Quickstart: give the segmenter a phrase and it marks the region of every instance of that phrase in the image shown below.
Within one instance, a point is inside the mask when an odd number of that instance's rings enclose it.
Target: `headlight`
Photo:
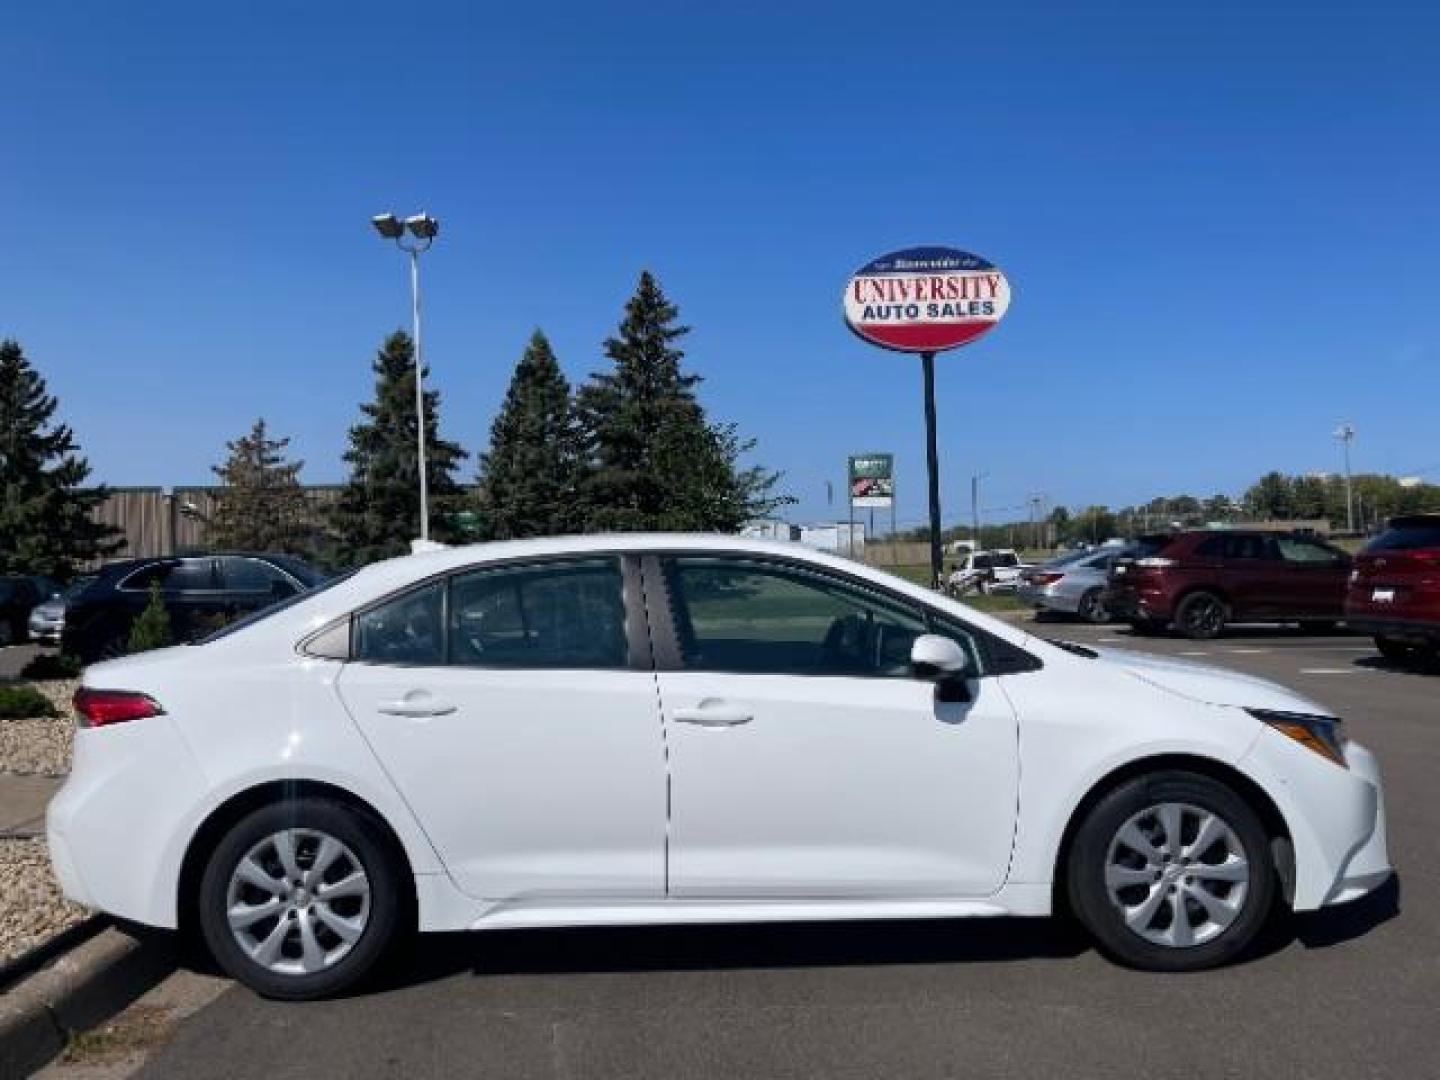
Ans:
[[[1349,768],[1343,752],[1347,739],[1342,729],[1342,722],[1334,717],[1251,708],[1246,711],[1276,731],[1324,757],[1343,768]]]

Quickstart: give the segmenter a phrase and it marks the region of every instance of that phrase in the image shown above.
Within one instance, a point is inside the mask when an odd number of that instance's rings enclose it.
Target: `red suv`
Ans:
[[[1434,659],[1440,655],[1440,513],[1395,518],[1356,558],[1346,601],[1346,619],[1352,628],[1372,634],[1381,653],[1389,659]]]
[[[1158,631],[1173,623],[1179,633],[1194,639],[1216,638],[1230,622],[1299,623],[1327,629],[1344,617],[1344,602],[1351,561],[1346,553],[1310,535],[1235,529],[1193,531],[1141,538],[1134,554],[1117,561],[1108,578],[1105,609],[1142,632]]]

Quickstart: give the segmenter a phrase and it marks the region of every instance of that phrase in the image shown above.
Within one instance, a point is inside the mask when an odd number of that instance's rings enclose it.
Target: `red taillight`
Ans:
[[[1043,586],[1047,586],[1060,580],[1065,574],[1058,572],[1043,572],[1032,575],[1032,580],[1036,585]]]
[[[79,717],[81,727],[93,728],[161,715],[165,712],[154,699],[145,694],[131,691],[107,690],[82,687],[74,695],[73,703]]]

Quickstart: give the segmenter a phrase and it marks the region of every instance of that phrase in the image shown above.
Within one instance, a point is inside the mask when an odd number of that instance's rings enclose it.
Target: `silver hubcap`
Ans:
[[[371,909],[371,889],[362,864],[344,843],[318,830],[300,828],[276,832],[253,846],[233,870],[227,892],[227,918],[236,942],[251,960],[272,972],[289,975],[311,974],[331,967],[345,957],[364,932]]]
[[[1175,949],[1201,945],[1221,935],[1238,917],[1248,893],[1250,870],[1246,853],[1233,829],[1221,816],[1190,804],[1167,802],[1148,807],[1127,820],[1112,838],[1105,864],[1105,880],[1108,896],[1130,930],[1151,943]]]

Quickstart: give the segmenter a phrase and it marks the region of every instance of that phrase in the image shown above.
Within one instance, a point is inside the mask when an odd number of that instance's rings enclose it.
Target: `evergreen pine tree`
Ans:
[[[576,507],[579,458],[579,445],[569,385],[543,332],[536,330],[515,370],[504,403],[491,428],[490,448],[480,459],[478,500],[483,534],[491,540],[562,534],[577,531],[584,523]]]
[[[173,635],[169,614],[161,598],[158,584],[152,584],[146,606],[132,624],[127,644],[128,653],[137,653],[167,647],[173,643]]]
[[[411,540],[420,536],[413,347],[409,334],[397,332],[388,337],[372,364],[376,377],[374,400],[361,406],[365,419],[349,431],[350,446],[343,457],[352,472],[330,515],[330,560],[338,565],[358,565],[408,552]],[[430,389],[425,392],[426,442],[426,472],[429,490],[431,538],[444,542],[458,537],[455,515],[461,508],[461,492],[452,475],[466,454],[457,444],[438,437],[439,393]]]
[[[224,464],[211,469],[225,485],[217,495],[218,506],[209,523],[210,538],[217,547],[239,550],[304,553],[307,533],[305,495],[298,478],[304,462],[288,462],[284,453],[291,439],[270,437],[264,418],[256,419],[249,434],[227,443],[228,457]]]
[[[791,500],[771,494],[780,475],[757,467],[739,468],[737,459],[754,445],[740,439],[732,425],[710,425],[694,391],[701,378],[681,371],[684,352],[676,344],[690,329],[677,323],[678,311],[646,270],[627,306],[618,334],[605,342],[605,352],[615,365],[612,371],[595,374],[577,395],[577,409],[584,440],[587,472],[581,483],[587,530],[681,530],[729,532]]]
[[[91,470],[80,455],[70,427],[51,423],[58,404],[14,340],[0,342],[0,573],[28,573],[68,579],[80,565],[117,550],[121,543],[115,528],[92,520],[91,512],[108,497],[104,487],[83,488]]]

